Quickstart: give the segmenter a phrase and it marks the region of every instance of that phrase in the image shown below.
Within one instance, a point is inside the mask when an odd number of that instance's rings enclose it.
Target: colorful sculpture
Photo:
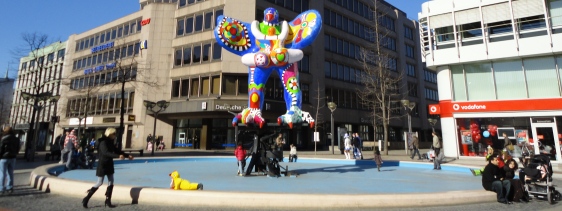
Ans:
[[[248,107],[234,117],[232,124],[235,125],[240,121],[245,124],[257,124],[261,129],[265,123],[262,114],[265,84],[272,71],[277,71],[284,86],[284,96],[287,112],[277,118],[278,125],[287,124],[291,129],[295,123],[308,122],[312,128],[315,121],[308,112],[302,111],[302,94],[299,84],[298,62],[304,57],[301,49],[311,44],[319,33],[322,25],[321,15],[316,10],[309,10],[302,13],[289,23],[285,21],[280,23],[278,11],[273,8],[267,8],[264,12],[264,18],[263,22],[254,21],[250,23],[243,22],[224,16],[218,16],[217,25],[214,32],[215,38],[222,47],[235,54],[241,56],[242,63],[249,67],[248,83]]]

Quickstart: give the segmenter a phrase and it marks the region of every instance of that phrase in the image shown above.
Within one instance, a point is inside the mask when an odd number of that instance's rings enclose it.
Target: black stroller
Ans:
[[[547,199],[550,204],[552,204],[556,201],[560,200],[560,193],[554,189],[556,188],[552,183],[552,174],[553,176],[552,166],[548,155],[539,154],[534,156],[530,161],[530,163],[521,171],[520,175],[520,179],[525,181],[525,188],[528,192],[530,196],[537,198]]]

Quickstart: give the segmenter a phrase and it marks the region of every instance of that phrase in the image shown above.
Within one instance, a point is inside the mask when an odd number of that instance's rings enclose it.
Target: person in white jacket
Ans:
[[[351,159],[351,139],[347,133],[344,136],[344,153],[346,157],[346,159]]]

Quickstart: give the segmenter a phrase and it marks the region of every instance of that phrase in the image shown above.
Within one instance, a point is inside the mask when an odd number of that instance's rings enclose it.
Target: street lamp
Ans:
[[[435,131],[434,127],[438,121],[438,119],[436,118],[428,118],[428,121],[432,127],[432,132],[436,132]]]
[[[155,147],[156,127],[156,121],[159,113],[163,111],[169,106],[170,102],[163,100],[157,101],[159,102],[154,102],[146,100],[144,100],[144,106],[154,114],[154,123],[152,141],[153,146],[152,147],[151,156],[154,156],[154,148],[158,147],[156,145]]]
[[[336,109],[337,108],[337,104],[333,102],[327,102],[329,110],[330,108],[331,114],[331,140],[332,154],[334,154],[334,137],[335,139],[334,130],[334,122],[333,113]]]
[[[21,92],[21,97],[27,102],[33,99],[32,110],[32,115],[29,128],[30,128],[30,132],[26,135],[26,148],[24,157],[29,161],[34,161],[34,157],[36,149],[36,138],[34,138],[38,130],[37,125],[35,122],[36,113],[45,107],[44,103],[49,102],[53,103],[58,101],[61,95],[55,95],[51,92],[45,92],[37,94],[33,94],[26,92]]]
[[[411,111],[415,108],[416,104],[415,102],[410,102],[409,100],[405,99],[400,101],[404,107],[407,112],[408,116],[408,132],[407,139],[405,145],[406,153],[408,150],[408,144],[411,143],[412,137],[411,118]]]

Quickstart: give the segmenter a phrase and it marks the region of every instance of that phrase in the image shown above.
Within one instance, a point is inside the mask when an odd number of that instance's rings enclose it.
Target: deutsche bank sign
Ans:
[[[93,53],[107,49],[112,48],[114,46],[114,42],[112,40],[112,42],[101,45],[91,48],[91,53]]]

